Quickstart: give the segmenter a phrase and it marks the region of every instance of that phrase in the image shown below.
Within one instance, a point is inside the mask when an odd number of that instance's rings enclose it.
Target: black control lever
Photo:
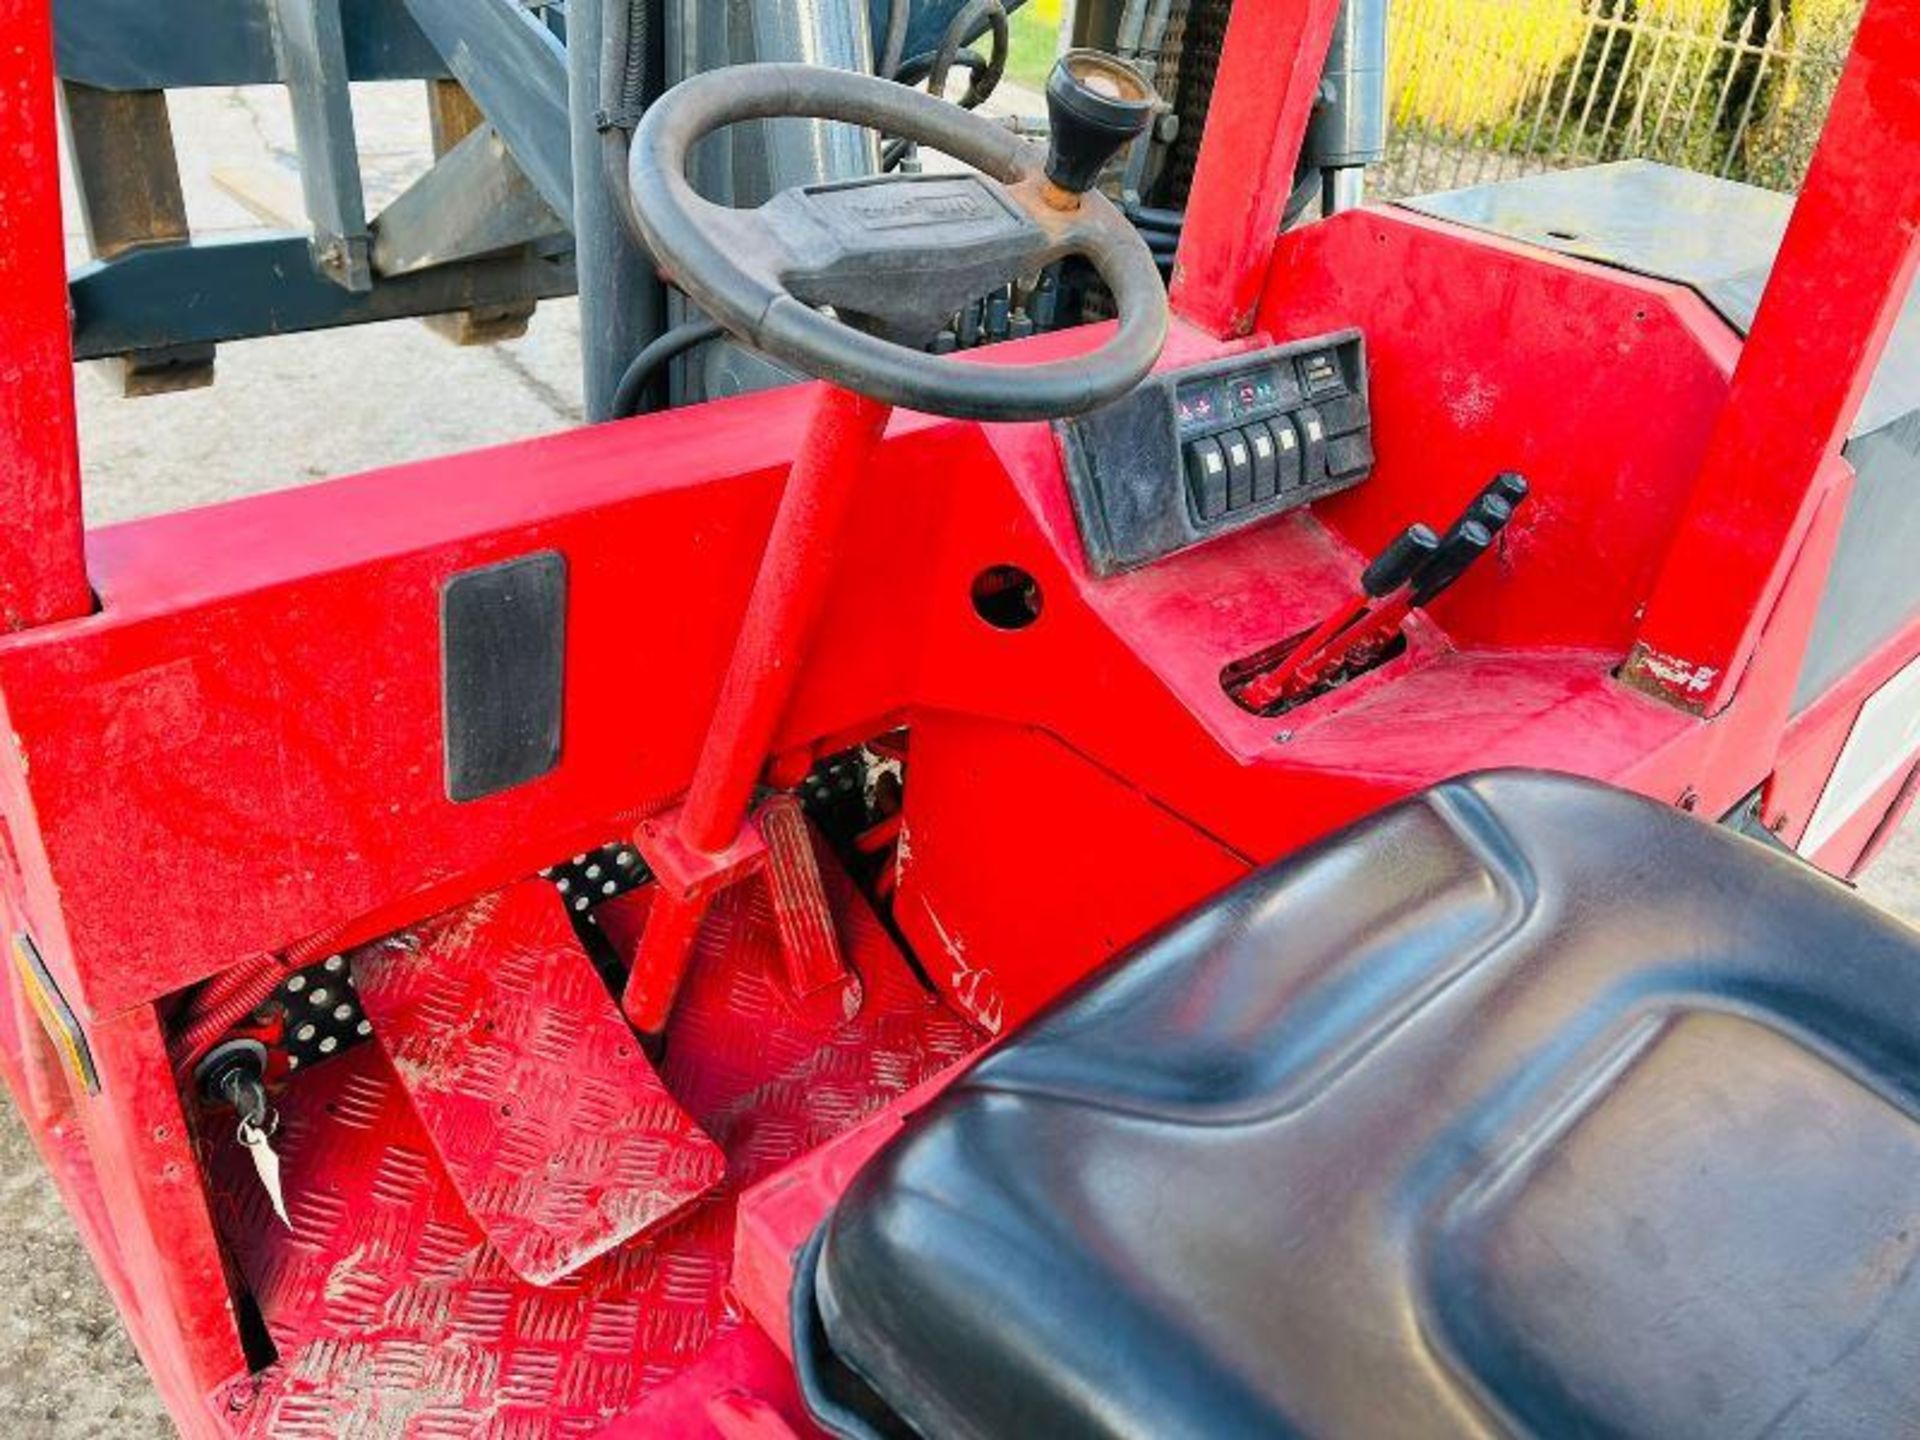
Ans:
[[[1363,572],[1359,594],[1350,598],[1292,649],[1281,664],[1248,682],[1237,698],[1250,710],[1261,711],[1283,699],[1313,667],[1316,660],[1350,630],[1367,620],[1375,605],[1405,588],[1441,551],[1442,542],[1428,526],[1417,523],[1400,534]]]
[[[1377,600],[1386,598],[1404,586],[1436,556],[1442,542],[1429,527],[1423,524],[1415,524],[1402,533],[1362,574],[1362,588],[1368,597]]]
[[[1276,667],[1234,692],[1244,708],[1267,714],[1276,706],[1308,696],[1329,677],[1352,667],[1368,665],[1390,645],[1411,612],[1431,604],[1467,574],[1494,547],[1532,491],[1529,482],[1515,471],[1497,475],[1442,538],[1423,525],[1410,526],[1362,575],[1362,593],[1316,629]]]
[[[1160,102],[1153,85],[1131,65],[1096,50],[1079,49],[1068,52],[1056,64],[1046,85],[1051,127],[1050,149],[1044,171],[1055,192],[1047,197],[1059,209],[1077,209],[1079,197],[1093,189],[1108,162],[1149,128]]]
[[[1516,472],[1505,472],[1495,477],[1483,493],[1483,497],[1495,497],[1504,501],[1515,510],[1531,496],[1530,482],[1522,475]]]
[[[1424,608],[1453,586],[1494,546],[1498,531],[1511,521],[1511,508],[1496,498],[1487,496],[1474,507],[1480,515],[1463,520],[1443,538],[1439,551],[1414,580],[1409,608]],[[1502,513],[1496,521],[1493,512],[1495,508]]]
[[[1424,608],[1460,580],[1492,547],[1514,518],[1518,508],[1530,495],[1530,485],[1523,476],[1509,471],[1497,477],[1471,506],[1442,541],[1439,555],[1416,579],[1411,607]],[[1479,532],[1485,531],[1485,544],[1479,542]]]

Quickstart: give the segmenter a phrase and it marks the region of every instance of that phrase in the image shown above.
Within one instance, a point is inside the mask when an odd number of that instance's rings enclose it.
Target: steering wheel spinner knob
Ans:
[[[1047,98],[1051,123],[1051,143],[1044,170],[1053,189],[1048,198],[1062,209],[1077,209],[1080,197],[1093,189],[1109,161],[1150,127],[1161,102],[1152,84],[1132,65],[1097,50],[1075,49],[1060,58],[1048,79]]]

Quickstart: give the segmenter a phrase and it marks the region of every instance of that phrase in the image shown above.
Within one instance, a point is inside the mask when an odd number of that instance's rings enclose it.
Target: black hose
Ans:
[[[920,85],[928,76],[935,56],[929,52],[906,62],[896,76],[897,81],[910,87]],[[885,142],[882,152],[882,173],[893,173],[914,149],[913,142],[896,138]],[[989,61],[975,50],[968,49],[960,52],[955,63],[976,76],[988,69]]]
[[[652,40],[651,7],[655,0],[603,0],[601,66],[598,123],[602,131],[617,129],[631,132],[637,127],[651,98],[649,81]]]
[[[943,98],[951,69],[957,64],[970,71],[969,87],[957,103],[964,109],[976,109],[992,96],[1004,75],[1010,51],[1010,30],[1007,10],[1001,0],[971,0],[951,21],[936,50],[904,62],[895,72],[896,81],[913,87],[925,82],[931,95]],[[882,173],[892,173],[913,151],[912,143],[898,139],[886,142],[882,154]],[[966,41],[984,22],[992,28],[991,56],[983,60],[976,51],[966,47]]]
[[[1178,233],[1183,229],[1186,217],[1184,211],[1136,205],[1129,205],[1124,208],[1126,216],[1141,229],[1161,230]]]
[[[628,163],[633,133],[651,102],[652,0],[603,0],[599,108],[595,119],[602,135],[602,157],[605,179],[615,199],[615,208],[629,237],[643,254],[651,254],[632,207]]]
[[[896,81],[911,88],[921,85],[927,80],[936,57],[934,52],[927,52],[905,61],[895,76]],[[976,50],[969,48],[961,50],[954,58],[954,65],[967,70],[971,76],[978,77],[988,69],[990,61]]]
[[[704,318],[684,323],[651,341],[629,364],[619,380],[611,407],[613,419],[629,418],[641,412],[645,391],[658,370],[676,358],[699,346],[720,338],[726,332],[717,322]]]
[[[1306,166],[1296,176],[1295,186],[1286,204],[1282,221],[1282,230],[1295,224],[1321,195],[1323,183],[1322,171],[1316,166]]]
[[[960,52],[984,20],[992,27],[992,47],[986,72],[973,78],[966,93],[959,102],[963,109],[976,109],[988,99],[1003,78],[1010,48],[1010,25],[1007,11],[1001,0],[972,0],[954,16],[943,36],[928,75],[928,90],[936,97],[943,96],[949,74]]]
[[[891,0],[885,44],[877,73],[882,79],[896,79],[905,58],[905,48],[911,23],[912,0]]]

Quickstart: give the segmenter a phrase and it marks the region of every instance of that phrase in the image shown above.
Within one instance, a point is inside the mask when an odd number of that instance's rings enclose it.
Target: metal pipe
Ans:
[[[734,204],[758,204],[787,188],[861,178],[879,170],[880,155],[878,134],[860,127],[822,120],[782,119],[737,127]],[[753,0],[749,13],[752,60],[792,62],[870,73],[875,65],[868,5],[847,0]]]
[[[1325,102],[1317,111],[1309,132],[1305,154],[1308,163],[1325,170],[1341,170],[1376,164],[1385,158],[1388,133],[1387,58],[1387,0],[1345,0],[1330,49],[1324,76]]]
[[[1365,203],[1366,167],[1352,166],[1330,169],[1322,172],[1322,215],[1329,216],[1360,207]]]
[[[905,50],[912,19],[912,0],[891,0],[885,43],[877,71],[881,78],[894,79],[906,57]]]
[[[1174,0],[1153,0],[1141,33],[1135,60],[1137,66],[1149,81],[1155,80],[1168,29],[1171,22]]]
[[[569,10],[568,74],[573,182],[573,225],[580,304],[582,365],[587,419],[594,422],[612,418],[620,379],[631,358],[660,335],[665,317],[664,291],[653,266],[626,224],[627,196],[606,161],[606,128],[617,128],[609,108],[617,97],[602,95],[603,59],[625,71],[628,56],[606,56],[608,29],[643,52],[634,62],[644,66],[651,36],[628,33],[633,13],[624,9],[609,17],[605,7],[626,7],[630,0],[572,0]]]
[[[752,795],[809,653],[839,561],[852,503],[893,409],[885,403],[831,387],[821,393],[786,484],[732,658],[678,826],[680,838],[692,849],[714,855],[734,844],[747,815]]]

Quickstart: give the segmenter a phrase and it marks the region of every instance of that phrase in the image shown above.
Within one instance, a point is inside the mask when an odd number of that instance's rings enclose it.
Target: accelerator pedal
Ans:
[[[809,825],[799,800],[790,794],[776,794],[765,803],[756,817],[767,848],[767,872],[788,986],[795,998],[806,999],[832,986],[848,984],[851,978],[840,947],[834,918],[819,866]]]
[[[530,1284],[549,1285],[682,1212],[721,1180],[726,1165],[721,1151],[665,1089],[570,927],[562,898],[547,883],[530,880],[472,903],[353,957],[361,1003],[455,1190],[507,1265]]]

